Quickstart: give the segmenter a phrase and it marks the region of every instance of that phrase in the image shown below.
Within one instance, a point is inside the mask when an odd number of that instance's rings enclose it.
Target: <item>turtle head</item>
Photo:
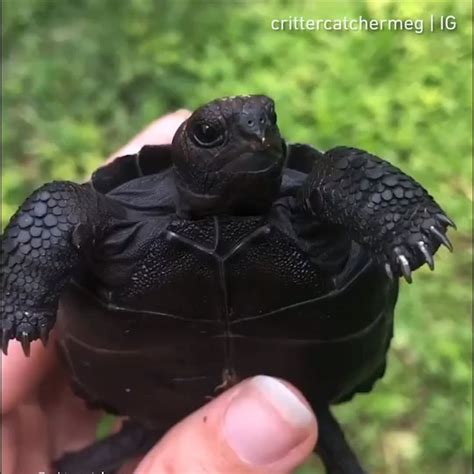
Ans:
[[[262,95],[229,97],[215,100],[197,109],[180,127],[173,138],[172,147],[173,161],[179,198],[178,210],[182,215],[195,216],[220,213],[245,214],[259,214],[268,209],[278,193],[285,159],[285,144],[279,133],[273,100]]]

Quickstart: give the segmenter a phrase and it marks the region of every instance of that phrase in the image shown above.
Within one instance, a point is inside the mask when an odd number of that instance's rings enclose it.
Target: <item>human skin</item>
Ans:
[[[287,382],[265,376],[258,376],[243,381],[210,402],[173,427],[152,449],[143,459],[132,461],[121,469],[120,474],[201,473],[290,473],[304,461],[314,448],[317,437],[317,423],[313,412],[301,393]],[[97,410],[89,410],[82,400],[73,395],[66,376],[56,358],[53,330],[51,341],[45,349],[38,340],[32,343],[30,358],[25,357],[19,343],[12,340],[7,357],[2,353],[2,474],[26,474],[51,471],[51,462],[66,452],[78,450],[94,441],[98,419],[104,414]],[[155,121],[109,158],[136,152],[144,145],[170,143],[176,129],[189,115],[188,111],[180,110]]]

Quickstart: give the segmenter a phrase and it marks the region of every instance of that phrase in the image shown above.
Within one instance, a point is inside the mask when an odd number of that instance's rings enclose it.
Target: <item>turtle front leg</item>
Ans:
[[[77,269],[85,255],[89,254],[93,249],[95,240],[109,228],[119,210],[107,202],[107,198],[97,192],[89,185],[80,185],[70,182],[53,182],[43,186],[29,196],[10,221],[2,237],[2,254],[0,270],[2,281],[1,318],[0,322],[2,351],[7,354],[9,340],[15,338],[21,342],[25,354],[29,355],[30,342],[39,338],[46,344],[49,332],[54,324],[60,294],[73,272]]]
[[[375,261],[383,265],[388,276],[404,276],[407,281],[411,283],[411,272],[426,262],[430,268],[434,268],[433,256],[441,244],[452,250],[451,244],[446,236],[447,227],[454,225],[441,208],[420,184],[389,163],[362,150],[344,147],[337,147],[323,154],[315,155],[315,164],[303,188],[302,205],[321,221],[339,225],[346,229],[351,238],[369,250]]]

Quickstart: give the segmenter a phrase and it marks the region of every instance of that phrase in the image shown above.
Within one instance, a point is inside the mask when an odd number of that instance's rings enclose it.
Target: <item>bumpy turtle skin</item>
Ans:
[[[15,338],[22,342],[24,351],[28,356],[30,341],[40,338],[46,343],[49,331],[54,324],[59,296],[72,273],[80,263],[83,256],[92,250],[95,238],[99,238],[105,232],[112,221],[114,207],[105,201],[106,197],[96,192],[89,184],[81,185],[70,182],[52,182],[43,186],[30,195],[11,220],[2,237],[2,257],[1,261],[2,291],[1,312],[2,350],[6,354],[9,340]]]
[[[353,239],[370,250],[377,261],[385,266],[385,270],[390,277],[403,275],[411,283],[411,272],[426,262],[433,269],[433,255],[442,243],[451,250],[451,245],[445,234],[448,226],[454,224],[422,186],[391,164],[362,150],[345,147],[338,147],[327,151],[324,155],[316,156],[316,161],[303,190],[304,207],[322,221],[343,226],[350,234]]]

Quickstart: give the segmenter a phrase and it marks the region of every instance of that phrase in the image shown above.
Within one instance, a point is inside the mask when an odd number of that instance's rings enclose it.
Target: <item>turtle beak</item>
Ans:
[[[251,133],[247,132],[253,143],[252,148],[256,150],[264,150],[275,147],[280,148],[281,146],[281,138],[278,131],[275,126],[263,124],[263,125],[253,130]]]
[[[268,143],[267,132],[267,130],[265,129],[260,129],[255,132],[254,135],[256,139],[260,145],[265,148]]]
[[[239,153],[237,157],[223,167],[222,170],[228,172],[242,172],[240,173],[250,172],[254,173],[267,171],[277,165],[284,154],[283,142],[277,128],[273,125],[257,127],[251,132],[246,132],[247,139],[244,150]]]
[[[272,139],[273,135],[279,135],[275,125],[269,120],[265,111],[257,109],[255,110],[248,111],[241,116],[239,126],[243,133],[255,142],[256,147],[259,149],[271,147]]]

